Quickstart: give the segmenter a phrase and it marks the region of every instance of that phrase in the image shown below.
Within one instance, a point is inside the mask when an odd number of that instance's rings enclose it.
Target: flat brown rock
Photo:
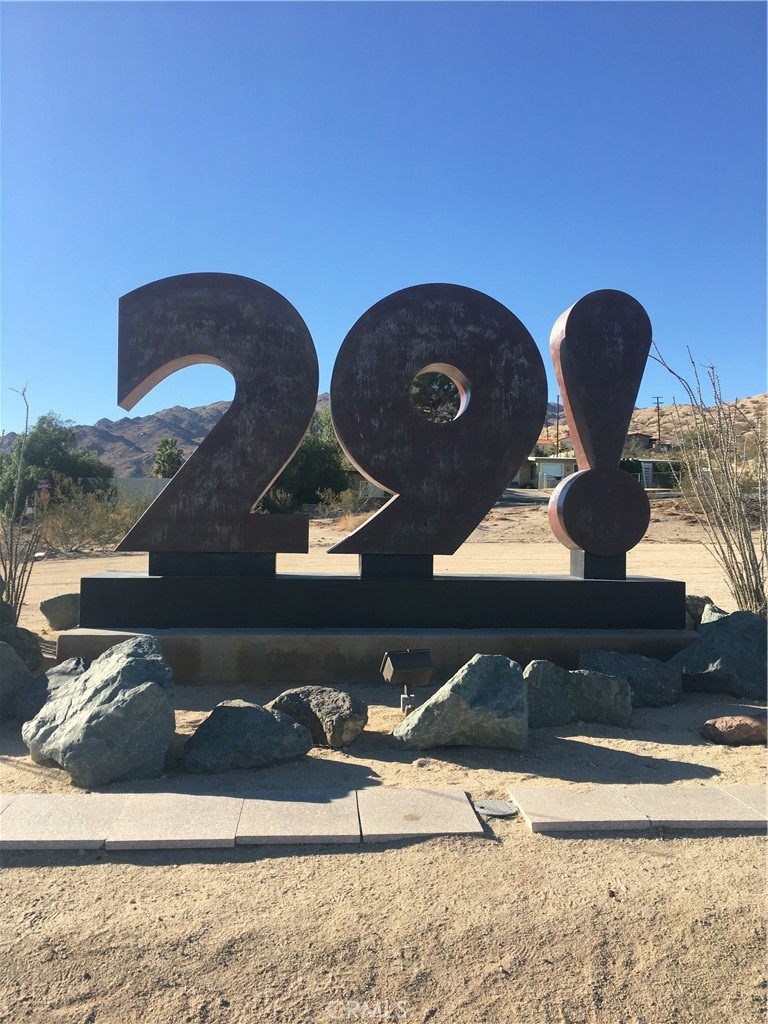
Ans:
[[[711,742],[733,746],[757,745],[766,743],[767,735],[766,716],[733,715],[707,720],[701,730],[702,736]]]

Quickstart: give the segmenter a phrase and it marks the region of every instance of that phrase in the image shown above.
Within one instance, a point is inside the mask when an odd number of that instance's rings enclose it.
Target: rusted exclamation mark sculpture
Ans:
[[[647,495],[638,480],[618,467],[651,343],[651,322],[643,307],[628,294],[614,290],[599,290],[586,295],[558,318],[551,333],[550,347],[579,470],[562,481],[551,496],[548,513],[550,526],[557,539],[571,550],[571,575],[593,579],[626,579],[626,553],[641,540],[649,524],[650,510]]]

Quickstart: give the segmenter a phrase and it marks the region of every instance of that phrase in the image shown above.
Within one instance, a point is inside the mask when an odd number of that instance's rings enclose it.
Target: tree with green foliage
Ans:
[[[338,494],[347,489],[349,485],[348,472],[351,468],[337,440],[331,420],[330,411],[326,408],[315,412],[309,429],[292,460],[279,476],[260,503],[264,511],[283,514],[303,504],[313,504],[319,501],[321,492]]]
[[[177,441],[173,438],[163,438],[157,448],[151,475],[160,478],[169,479],[173,477],[185,462],[185,452],[178,447]]]
[[[428,420],[435,423],[448,423],[455,419],[459,411],[461,399],[457,386],[447,375],[439,372],[426,372],[417,376],[411,384],[410,393],[411,402],[418,411]]]
[[[76,431],[71,421],[65,421],[57,414],[50,412],[38,418],[24,439],[17,438],[11,451],[0,455],[0,509],[9,510],[14,501],[14,488],[17,509],[23,509],[37,490],[39,481],[46,480],[52,483],[55,477],[74,482],[88,494],[111,490],[114,468],[100,461],[95,453],[76,447]],[[55,488],[52,493],[52,502],[56,500]]]

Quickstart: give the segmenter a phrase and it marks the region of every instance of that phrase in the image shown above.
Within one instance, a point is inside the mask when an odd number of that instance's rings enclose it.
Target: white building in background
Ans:
[[[564,477],[569,475],[577,470],[576,457],[568,454],[561,454],[556,456],[529,456],[511,482],[510,486],[544,489],[548,489],[556,487]]]

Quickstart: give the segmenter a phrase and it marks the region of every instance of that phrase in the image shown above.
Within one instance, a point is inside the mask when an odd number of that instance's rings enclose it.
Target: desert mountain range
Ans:
[[[188,458],[230,405],[223,401],[189,409],[178,405],[147,416],[122,418],[115,421],[103,418],[93,425],[79,425],[75,427],[78,447],[93,451],[106,463],[113,466],[117,477],[146,477],[150,475],[156,449],[163,438],[174,437]],[[691,419],[690,406],[660,406],[661,440],[674,443],[680,434],[678,420],[684,434]],[[629,431],[657,436],[657,411],[655,407],[635,409]],[[738,400],[738,407],[750,419],[764,423],[767,394]],[[556,403],[548,403],[546,425],[541,434],[555,440]],[[0,452],[11,449],[17,434],[9,433],[0,439]],[[569,432],[560,406],[560,440]],[[328,405],[329,396],[325,393],[318,396],[318,409]]]

